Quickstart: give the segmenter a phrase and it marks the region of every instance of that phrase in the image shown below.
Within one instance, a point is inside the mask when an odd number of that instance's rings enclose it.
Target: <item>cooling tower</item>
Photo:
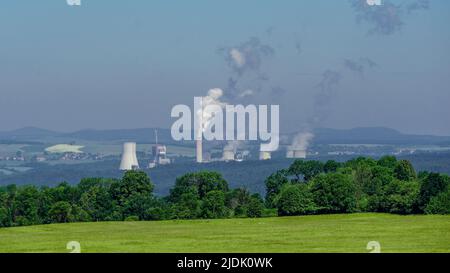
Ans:
[[[271,153],[267,151],[260,151],[259,158],[261,160],[267,160],[271,159]]]
[[[295,149],[294,147],[288,147],[288,149],[286,155],[287,158],[306,158],[306,150]]]
[[[136,150],[136,143],[132,142],[128,142],[123,144],[123,151],[122,158],[120,166],[120,170],[130,170],[137,169],[139,168],[139,164],[137,159]]]
[[[196,159],[197,163],[202,163],[203,161],[203,157],[202,144],[202,140],[196,140]]]
[[[231,161],[235,160],[235,154],[234,150],[230,149],[224,149],[223,152],[223,158],[221,158],[225,161]]]

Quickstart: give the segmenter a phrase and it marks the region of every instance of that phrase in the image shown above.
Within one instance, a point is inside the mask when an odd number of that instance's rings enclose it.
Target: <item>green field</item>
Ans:
[[[352,214],[348,215],[331,215],[250,219],[198,220],[185,220],[142,222],[111,222],[58,224],[24,227],[0,228],[0,252],[68,252],[65,245],[70,241],[78,241],[81,245],[81,252],[369,252],[366,248],[368,241],[378,241],[381,246],[381,252],[450,252],[450,216],[403,216],[383,214]]]
[[[81,149],[85,147],[81,145],[80,145],[58,144],[50,147],[46,147],[45,151],[51,153],[82,153]]]

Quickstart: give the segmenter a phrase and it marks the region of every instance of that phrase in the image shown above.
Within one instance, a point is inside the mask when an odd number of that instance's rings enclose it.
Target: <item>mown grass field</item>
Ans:
[[[24,227],[0,228],[0,252],[70,252],[65,247],[68,241],[78,241],[81,245],[81,252],[251,252],[369,252],[366,248],[368,241],[378,241],[381,245],[381,252],[450,252],[450,216],[403,216],[383,214],[351,214],[349,215],[330,215],[252,219],[195,220],[189,221],[185,220],[142,222],[111,222],[58,224]]]

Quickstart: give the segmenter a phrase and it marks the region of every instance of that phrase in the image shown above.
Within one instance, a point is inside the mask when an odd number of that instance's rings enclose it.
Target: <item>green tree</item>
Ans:
[[[445,191],[449,186],[449,177],[436,173],[430,173],[423,179],[420,188],[420,194],[419,201],[421,209],[425,209],[431,198]]]
[[[90,190],[91,188],[96,187],[108,188],[110,187],[112,183],[119,182],[119,180],[118,179],[100,178],[83,178],[77,186],[78,190],[81,194]]]
[[[121,211],[122,209],[123,217],[133,216],[137,216],[140,220],[144,220],[146,217],[148,209],[154,206],[155,202],[154,198],[152,195],[140,193],[136,193],[134,194],[129,196],[122,204]]]
[[[387,211],[391,213],[402,214],[409,214],[413,213],[417,210],[417,206],[419,193],[419,181],[405,181],[394,179],[391,183],[386,186],[385,193],[385,199],[384,203]]]
[[[317,209],[315,203],[314,205],[313,197],[308,188],[308,185],[304,184],[293,184],[289,183],[284,185],[279,195],[276,199],[276,203],[278,211],[278,214],[282,216],[297,215],[311,214],[315,213]]]
[[[435,196],[431,198],[430,202],[429,202],[424,210],[426,214],[450,214],[450,188],[449,188],[445,191],[441,192]]]
[[[356,169],[356,167],[361,165],[361,164],[373,167],[377,165],[377,163],[374,159],[370,158],[362,157],[357,157],[359,158],[355,158],[348,161],[344,164],[345,167],[349,167],[353,169]]]
[[[169,207],[159,206],[154,206],[156,207],[152,207],[147,210],[145,220],[161,220],[170,219],[169,212]]]
[[[262,199],[259,195],[260,194],[255,194],[251,196],[249,202],[247,206],[247,217],[253,218],[260,217],[261,217],[264,209],[264,203]]]
[[[20,225],[27,225],[38,224],[41,222],[38,214],[39,210],[39,206],[40,194],[38,190],[35,186],[24,186],[18,188],[17,191],[15,201],[15,208],[14,215],[15,213],[16,222]]]
[[[384,186],[390,183],[394,180],[393,171],[388,168],[380,166],[376,166],[369,169],[370,170],[365,170],[359,173],[358,172],[358,168],[355,174],[356,175],[355,180],[356,184],[361,186],[364,194],[368,196],[368,199],[373,201],[378,200],[379,196],[383,195],[384,191]],[[377,211],[378,205],[374,206],[373,205],[371,210]]]
[[[223,218],[227,216],[227,209],[225,205],[225,195],[223,191],[215,190],[211,191],[209,191],[203,199],[202,206],[202,217],[210,219],[211,218]]]
[[[58,185],[58,186],[53,188],[49,188],[49,193],[51,197],[54,202],[61,201],[66,201],[72,204],[77,203],[80,197],[80,193],[77,187],[73,187],[69,184],[67,182],[63,182]]]
[[[208,192],[215,190],[221,191],[225,193],[228,191],[228,183],[223,179],[222,175],[216,172],[208,171],[204,171],[196,173],[189,173],[176,179],[175,187],[171,189],[169,197],[169,201],[176,203],[180,199],[181,195],[188,191],[193,187],[196,191],[198,195],[198,199],[202,199],[206,196]]]
[[[6,191],[6,188],[2,187],[0,187],[0,227],[4,227],[9,226],[10,223],[9,218],[7,204],[8,195]]]
[[[379,165],[379,166],[391,169],[393,169],[396,167],[397,161],[396,157],[394,156],[383,156],[377,161],[377,165]]]
[[[171,217],[178,219],[194,219],[200,216],[201,212],[201,202],[198,196],[198,189],[194,185],[184,190],[186,191],[180,195],[177,199],[175,203],[173,203],[172,208]]]
[[[130,216],[137,216],[141,219],[145,218],[146,211],[151,207],[153,200],[153,196],[152,194],[154,187],[150,179],[146,173],[142,171],[136,171],[127,171],[121,180],[112,183],[110,188],[111,196],[115,201],[119,207],[123,218]]]
[[[282,171],[277,171],[276,173],[272,174],[265,180],[266,192],[266,206],[273,208],[275,207],[274,200],[274,199],[279,193],[283,185],[288,183],[290,181],[289,180],[286,175],[286,171],[284,170],[280,170]]]
[[[333,160],[328,160],[324,165],[324,171],[325,173],[336,172],[342,165],[342,164]]]
[[[64,223],[69,222],[72,216],[72,208],[71,204],[65,201],[59,201],[57,202],[51,206],[49,213],[50,216],[53,221],[59,223]]]
[[[138,194],[151,195],[153,191],[154,187],[150,180],[150,179],[146,173],[142,171],[138,171],[132,170],[134,171],[127,171],[121,180],[116,182],[112,184],[110,189],[114,199],[118,200],[120,204],[124,203],[131,195]]]
[[[0,227],[5,227],[9,225],[8,220],[9,220],[8,217],[8,213],[6,208],[2,207],[0,207]]]
[[[389,168],[378,165],[373,167],[371,171],[371,179],[369,184],[364,184],[364,192],[367,196],[367,204],[366,211],[379,212],[388,212],[385,195],[385,187],[394,181],[393,170]]]
[[[9,227],[14,225],[16,221],[15,216],[17,202],[15,201],[17,193],[17,186],[15,185],[8,185],[4,190],[3,199],[4,199],[3,203],[4,211],[5,215],[3,220],[4,222],[4,226],[5,226]]]
[[[353,178],[355,187],[355,191],[356,197],[358,200],[362,198],[363,193],[365,193],[367,189],[373,186],[372,183],[372,167],[369,165],[364,161],[364,162],[357,163],[353,172]]]
[[[51,208],[52,205],[56,202],[53,189],[45,186],[46,187],[41,187],[40,191],[40,195],[38,212],[42,223],[47,224],[53,222],[53,220],[50,215],[49,212]]]
[[[248,207],[251,200],[251,196],[250,192],[246,189],[242,188],[237,188],[239,189],[230,190],[226,195],[226,206],[232,210],[234,211],[234,216],[243,216],[247,215]]]
[[[321,213],[343,213],[355,211],[357,202],[356,195],[356,188],[350,175],[348,175],[337,173],[332,173],[328,174],[322,174],[314,178],[311,182],[311,190],[315,204],[318,206]]]
[[[95,185],[84,190],[84,192],[81,196],[80,201],[81,208],[88,214],[91,221],[104,221],[111,214],[114,209],[114,204],[108,188],[103,186],[101,185]]]
[[[410,162],[406,160],[401,160],[397,162],[395,167],[394,170],[395,177],[400,180],[407,181],[411,181],[417,178],[416,172],[415,172],[414,168]]]
[[[83,208],[76,204],[73,204],[70,211],[69,220],[71,222],[85,222],[92,221],[90,216]]]
[[[304,181],[308,181],[314,177],[315,176],[323,172],[324,170],[324,164],[318,161],[314,161],[310,160],[309,161],[299,160],[295,160],[291,165],[288,170],[288,174],[291,175],[295,176],[295,181],[300,181],[303,179]]]

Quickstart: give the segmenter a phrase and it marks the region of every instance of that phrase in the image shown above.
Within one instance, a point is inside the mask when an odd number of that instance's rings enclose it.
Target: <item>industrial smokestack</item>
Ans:
[[[130,170],[137,169],[139,168],[139,164],[137,159],[136,150],[136,143],[132,142],[128,142],[123,144],[123,152],[120,166],[119,170]]]
[[[207,96],[201,98],[200,103],[200,109],[196,113],[197,117],[200,121],[195,130],[197,130],[197,134],[202,137],[204,129],[207,128],[211,120],[214,116],[213,112],[206,110],[206,107],[212,105],[217,105],[223,108],[225,104],[219,100],[223,96],[223,92],[220,88],[209,89]],[[202,139],[196,139],[196,159],[197,163],[203,163]]]
[[[202,140],[196,140],[196,159],[197,163],[202,163],[203,161],[203,157],[202,144]]]

